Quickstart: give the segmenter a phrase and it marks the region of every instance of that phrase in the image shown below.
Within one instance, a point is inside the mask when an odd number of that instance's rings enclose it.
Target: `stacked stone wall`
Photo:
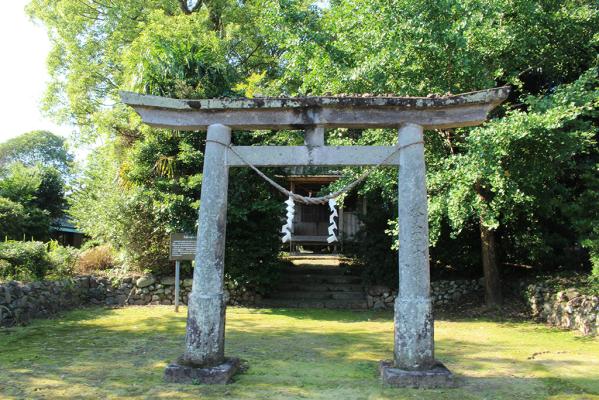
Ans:
[[[174,305],[175,291],[175,277],[132,276],[115,281],[103,277],[81,276],[70,280],[23,283],[11,281],[0,285],[0,326],[9,326],[17,324],[25,324],[33,318],[47,317],[64,310],[89,305],[121,306],[130,305]],[[481,283],[477,280],[458,280],[456,281],[434,281],[431,285],[431,298],[434,305],[445,305],[457,301],[461,297],[482,291]],[[372,286],[366,289],[368,308],[375,309],[392,309],[397,292],[384,286]],[[246,289],[229,287],[225,291],[225,298],[228,305],[252,305],[261,300],[260,295]],[[182,279],[180,283],[180,304],[185,305],[192,285],[192,279]]]
[[[431,300],[434,306],[447,305],[460,299],[461,297],[482,291],[483,287],[479,280],[455,280],[453,281],[445,280],[443,281],[435,281],[431,282]],[[397,295],[397,290],[392,290],[385,286],[376,285],[367,288],[367,300],[368,308],[377,309],[392,309],[394,306],[394,302]]]
[[[71,282],[63,281],[55,281],[34,282],[25,284],[13,281],[4,284],[0,284],[0,326],[9,326],[18,323],[27,323],[30,319],[35,318],[46,317],[65,309],[76,307],[87,302],[91,294],[89,290],[81,286],[80,280],[75,280]]]
[[[527,300],[534,318],[539,321],[564,329],[580,331],[583,335],[597,335],[599,328],[599,296],[595,295],[582,295],[574,288],[558,291],[542,283],[538,283],[527,286],[525,291]]]
[[[89,305],[123,306],[128,305],[175,305],[175,277],[133,276],[114,281],[102,277],[88,276],[81,276],[70,280],[23,283],[14,281],[0,284],[0,326],[9,326],[17,324],[26,324],[33,318],[45,318],[63,310]],[[246,304],[252,304],[259,296],[247,290],[241,289],[227,289],[224,294],[228,304],[233,305]],[[183,279],[180,283],[180,304],[185,305],[192,285],[192,279]]]

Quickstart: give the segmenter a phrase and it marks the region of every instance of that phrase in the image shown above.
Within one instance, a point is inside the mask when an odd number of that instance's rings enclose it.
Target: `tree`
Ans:
[[[425,96],[430,93],[460,92],[511,83],[514,92],[504,107],[495,113],[493,117],[501,117],[507,110],[524,108],[521,114],[509,113],[500,123],[511,127],[506,129],[525,129],[526,108],[520,100],[532,94],[544,99],[558,84],[572,82],[596,62],[597,28],[599,21],[599,11],[593,2],[558,1],[540,2],[527,0],[482,2],[478,1],[410,2],[342,1],[330,2],[330,8],[323,10],[314,33],[305,35],[300,22],[295,21],[282,9],[275,19],[288,26],[290,40],[283,53],[285,68],[278,79],[262,84],[271,94],[280,91],[302,94],[347,93],[390,93]],[[483,130],[462,129],[427,133],[427,157],[431,218],[431,243],[438,246],[442,231],[449,229],[454,238],[467,228],[480,227],[481,258],[488,286],[488,304],[500,303],[497,267],[498,247],[494,214],[484,204],[494,203],[496,196],[487,180],[494,179],[492,170],[482,170],[473,156],[479,149],[476,139]],[[527,229],[538,216],[529,212],[505,221],[511,232],[500,237],[500,248],[526,248]],[[395,173],[379,173],[370,180],[361,191],[396,192]],[[395,132],[366,132],[348,139],[354,143],[386,143],[395,141]],[[542,165],[543,153],[532,152],[521,157],[522,164],[531,166]],[[520,204],[522,193],[515,190],[506,193],[498,207],[509,204]],[[500,143],[491,135],[485,136],[485,151],[502,151]],[[539,244],[520,253],[522,258],[534,259]],[[536,197],[530,200],[539,208],[547,199]],[[564,130],[570,129],[569,116],[563,115]],[[532,113],[530,123],[546,116]],[[537,120],[537,131],[550,128]],[[476,171],[477,180],[472,181],[473,172],[467,170],[468,165]],[[530,184],[546,185],[547,181],[539,179]],[[463,199],[469,199],[462,208],[458,205]],[[444,187],[451,192],[451,196],[444,196]],[[465,212],[457,224],[459,212]],[[571,139],[583,141],[581,135]],[[395,202],[391,194],[386,201]],[[586,148],[581,141],[580,152]]]
[[[79,102],[79,97],[105,96],[117,100],[117,89],[135,90],[163,96],[199,98],[234,95],[245,76],[254,72],[253,63],[266,65],[274,59],[259,36],[248,34],[258,22],[253,17],[258,9],[256,3],[216,2],[189,15],[184,15],[166,4],[150,3],[138,17],[141,22],[133,27],[123,19],[132,4],[124,3],[111,10],[105,10],[101,4],[92,5],[102,16],[94,26],[62,18],[58,4],[34,1],[29,9],[55,29],[57,46],[75,52],[68,60],[56,59],[68,72],[65,86],[51,88],[49,102],[80,122],[91,141],[102,135],[108,143],[94,153],[76,185],[71,204],[71,212],[81,229],[97,240],[109,242],[122,252],[128,264],[160,273],[168,267],[168,233],[175,231],[192,231],[196,230],[205,135],[195,132],[175,132],[144,127],[130,110],[119,104],[110,111],[89,102]],[[263,287],[268,284],[278,257],[278,215],[281,211],[278,199],[248,171],[232,171],[230,182],[231,192],[227,249],[227,274],[229,282]],[[103,43],[90,43],[89,51],[97,58],[97,64],[116,66],[110,77],[114,85],[105,92],[101,76],[74,84],[86,57],[74,45],[86,37],[93,37],[98,25],[108,24]],[[80,11],[79,2],[63,0],[61,6]],[[251,136],[235,135],[238,143],[251,142]],[[103,46],[110,48],[118,44],[119,52],[103,51]],[[68,94],[69,104],[58,101]],[[268,233],[255,236],[256,230]]]
[[[3,241],[9,238],[15,239],[16,238],[22,238],[23,232],[24,232],[23,225],[27,217],[25,210],[22,204],[13,201],[5,197],[0,197],[0,232]]]
[[[32,131],[18,136],[5,142],[0,144],[0,167],[5,167],[15,162],[19,162],[27,166],[34,166],[38,163],[48,167],[52,167],[64,174],[68,173],[71,164],[73,160],[72,155],[68,152],[65,139],[50,132],[46,131]]]
[[[24,238],[46,241],[49,237],[51,220],[62,216],[64,209],[64,184],[58,171],[51,167],[45,167],[40,164],[30,167],[24,165],[19,162],[15,162],[0,172],[0,199],[2,199],[2,210],[0,217],[0,224],[3,228],[0,235],[11,239],[20,240]]]
[[[272,6],[272,23],[283,25],[272,34],[279,38],[283,33],[287,36],[278,40],[283,47],[284,68],[275,88],[292,94],[355,93],[389,93],[425,96],[430,93],[462,92],[511,83],[528,91],[540,91],[556,83],[573,81],[594,63],[596,55],[596,28],[599,17],[595,2],[589,1],[544,1],[520,0],[418,1],[399,0],[392,2],[363,0],[331,1],[329,8],[313,12],[323,17],[300,19],[293,8]]]
[[[546,237],[553,224],[559,224],[558,241],[571,244],[584,239],[566,227],[574,214],[590,216],[583,207],[562,213],[562,205],[550,209],[560,211],[559,222],[543,216],[544,198],[512,190],[499,197],[492,190],[518,187],[526,182],[496,178],[502,157],[476,159],[475,154],[481,149],[509,147],[521,141],[505,133],[511,129],[553,130],[541,121],[550,116],[558,124],[557,131],[567,132],[587,115],[574,112],[573,117],[560,114],[565,108],[542,111],[539,105],[560,85],[571,83],[596,64],[598,10],[594,1],[472,0],[422,1],[336,0],[317,6],[305,1],[254,0],[250,1],[208,0],[191,4],[166,0],[94,2],[75,0],[32,0],[28,11],[48,27],[54,48],[49,62],[52,79],[44,107],[59,117],[77,121],[87,141],[102,137],[119,149],[117,186],[104,183],[105,190],[122,190],[127,200],[134,199],[148,225],[165,224],[171,229],[190,226],[195,220],[196,193],[201,183],[202,136],[193,133],[160,131],[141,126],[138,117],[119,103],[118,89],[131,89],[172,97],[204,97],[254,95],[349,93],[389,93],[426,96],[430,93],[462,92],[510,83],[514,90],[508,102],[491,116],[499,120],[482,129],[428,132],[426,136],[433,253],[440,257],[456,247],[456,237],[470,240],[459,248],[482,248],[486,265],[494,265],[492,253],[498,258],[541,261],[550,259]],[[388,130],[338,130],[329,134],[331,144],[388,144],[396,142],[396,132]],[[374,173],[361,190],[365,193],[379,192],[385,202],[383,210],[395,209],[396,175],[390,170]],[[294,142],[293,134],[268,132],[234,138],[238,143],[251,144],[254,140]],[[583,203],[593,199],[582,183],[560,177],[565,189]],[[532,151],[521,159],[535,169],[546,153]],[[256,204],[272,202],[268,192],[257,192]],[[559,190],[550,180],[536,180],[529,184],[549,185],[549,190]],[[462,197],[475,207],[464,211],[456,204]],[[491,131],[499,129],[505,142],[496,143]],[[445,183],[441,179],[448,170],[460,173]],[[575,153],[574,164],[581,167],[582,153]],[[575,230],[592,232],[588,224]],[[474,258],[470,252],[456,263]]]
[[[496,233],[499,227],[512,226],[526,220],[530,225],[526,228],[528,235],[540,235],[539,229],[534,226],[541,216],[556,216],[565,209],[576,191],[585,191],[590,182],[579,182],[577,190],[571,186],[568,176],[580,166],[576,159],[589,153],[597,157],[596,142],[597,127],[588,117],[599,102],[598,69],[593,68],[584,74],[574,83],[558,87],[551,95],[538,97],[527,97],[527,111],[512,110],[505,116],[472,131],[465,140],[463,151],[445,158],[441,167],[434,170],[429,181],[432,193],[433,211],[446,213],[453,229],[457,232],[476,217],[479,221],[482,248],[483,267],[485,271],[487,303],[491,305],[501,304],[501,292],[496,254]],[[594,223],[599,222],[592,214],[579,218]],[[577,170],[578,179],[585,176]]]
[[[122,219],[127,202],[126,187],[122,183],[120,172],[121,156],[113,144],[106,144],[95,149],[90,155],[83,169],[73,183],[73,191],[69,197],[69,214],[77,223],[78,227],[90,237],[104,243],[118,244],[117,249],[121,246],[120,240],[126,227],[127,222]]]
[[[263,1],[238,2],[230,0],[202,1],[203,7],[190,15],[184,15],[178,2],[170,0],[139,0],[103,2],[72,0],[32,0],[27,7],[29,14],[46,26],[53,47],[48,62],[51,79],[43,103],[43,108],[59,120],[76,122],[81,132],[81,139],[94,142],[98,135],[136,135],[138,129],[127,122],[131,115],[129,110],[120,105],[119,90],[144,87],[143,77],[164,79],[170,89],[176,80],[181,88],[171,93],[193,96],[194,83],[208,71],[207,78],[223,76],[218,69],[226,64],[228,70],[233,69],[248,77],[258,68],[268,71],[278,61],[276,52],[259,32],[263,23],[261,15],[265,10]],[[219,56],[218,65],[210,66],[197,57],[201,54],[216,54],[210,47],[216,45]],[[197,55],[194,60],[187,60],[186,50]],[[106,107],[107,104],[116,104],[116,108]],[[149,54],[150,60],[144,60],[144,54]],[[135,63],[127,58],[134,57]]]
[[[2,237],[18,240],[34,238],[38,240],[49,240],[51,222],[57,218],[63,216],[66,204],[65,199],[65,181],[69,178],[73,158],[67,149],[65,139],[46,131],[31,131],[0,144],[0,197],[1,201],[0,222]]]

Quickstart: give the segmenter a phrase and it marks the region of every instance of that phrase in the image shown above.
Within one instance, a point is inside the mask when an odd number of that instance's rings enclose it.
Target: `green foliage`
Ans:
[[[282,26],[275,35],[283,49],[283,68],[277,79],[263,82],[264,91],[273,94],[281,91],[293,94],[358,93],[394,93],[402,95],[426,95],[430,93],[461,92],[510,83],[514,92],[505,107],[492,115],[501,119],[483,128],[432,132],[426,134],[431,242],[432,265],[449,266],[460,269],[481,263],[475,249],[480,246],[477,232],[481,218],[486,226],[499,229],[499,254],[506,262],[578,265],[567,251],[583,244],[590,249],[588,234],[596,225],[597,202],[590,188],[590,175],[597,176],[592,154],[594,129],[590,125],[590,109],[593,105],[593,69],[586,71],[596,63],[599,11],[594,2],[559,1],[543,2],[520,0],[419,2],[397,1],[392,4],[376,1],[340,1],[296,19],[300,12],[292,7],[285,9],[271,8],[270,20]],[[329,134],[336,144],[388,144],[395,142],[396,132],[340,130]],[[396,176],[393,172],[377,172],[364,184],[361,193],[381,193],[389,208],[395,208]],[[580,77],[578,84],[564,87],[550,97],[557,85],[574,81]],[[379,235],[380,227],[366,227],[368,235]],[[366,247],[360,257],[366,261],[370,256]]]
[[[429,167],[428,185],[431,196],[431,212],[433,241],[438,237],[442,215],[446,216],[454,232],[458,233],[474,220],[480,219],[482,224],[492,229],[503,227],[504,239],[517,249],[526,249],[518,261],[538,261],[538,256],[550,250],[539,248],[545,245],[543,226],[538,222],[550,217],[556,225],[581,224],[588,228],[597,224],[597,208],[588,204],[589,208],[573,218],[570,203],[573,197],[596,195],[596,183],[580,178],[593,176],[593,168],[584,159],[597,159],[596,144],[597,131],[592,115],[599,101],[599,93],[596,69],[591,69],[572,84],[559,86],[552,95],[527,98],[528,111],[512,110],[507,115],[472,131],[456,153],[451,154]]]
[[[4,237],[2,239],[13,238],[13,239],[23,235],[24,230],[23,225],[28,216],[23,205],[17,202],[15,202],[5,197],[0,197],[0,231]]]
[[[280,247],[280,238],[279,234],[281,217],[284,213],[282,200],[277,193],[272,193],[269,186],[248,169],[231,170],[229,189],[229,203],[227,223],[227,235],[225,259],[225,273],[228,281],[234,287],[250,287],[262,291],[267,291],[272,284],[277,281],[276,267],[280,265],[278,258]]]
[[[205,6],[192,15],[183,15],[176,1],[168,0],[139,0],[83,3],[78,0],[31,0],[27,8],[28,13],[46,26],[53,46],[48,62],[51,79],[43,104],[44,109],[60,120],[76,121],[81,130],[81,138],[93,142],[98,135],[130,134],[138,138],[138,134],[129,123],[130,111],[119,105],[118,90],[135,88],[163,94],[196,97],[204,95],[217,96],[230,93],[237,82],[229,81],[239,75],[249,76],[257,69],[266,70],[277,64],[276,52],[266,41],[266,36],[258,34],[264,23],[260,15],[266,10],[262,1],[240,2],[229,0],[212,0],[204,2]],[[106,102],[118,103],[114,110],[107,109]]]
[[[64,174],[68,173],[73,158],[67,149],[65,139],[50,132],[46,131],[32,131],[18,136],[0,144],[0,166],[5,167],[16,162],[31,167],[41,164],[47,167],[52,167]]]
[[[363,225],[362,228],[352,240],[345,243],[343,249],[344,253],[359,259],[364,268],[364,277],[367,282],[371,284],[385,284],[391,287],[396,287],[398,280],[398,262],[397,251],[390,251],[394,246],[394,237],[386,233],[389,220],[398,215],[395,209],[391,210],[385,207],[385,204],[380,197],[373,193],[368,197],[367,210],[366,215],[360,215],[360,220]]]
[[[40,184],[35,193],[35,199],[32,204],[34,206],[48,213],[51,218],[57,218],[63,215],[66,206],[65,193],[65,185],[64,178],[58,170],[52,167],[42,167],[38,166],[37,168],[41,178]]]
[[[74,182],[74,191],[69,197],[69,214],[76,221],[78,228],[99,242],[117,242],[126,223],[122,217],[123,212],[126,202],[125,190],[120,183],[120,167],[117,153],[113,146],[108,145],[95,149],[88,159],[85,168]]]
[[[48,252],[48,257],[52,266],[52,268],[47,275],[46,278],[53,279],[58,279],[72,276],[73,275],[80,256],[80,250],[69,246],[62,246],[56,241],[51,241],[47,244]]]
[[[126,88],[144,93],[163,96],[183,98],[208,98],[229,94],[232,84],[235,80],[235,71],[226,59],[226,42],[219,39],[217,33],[209,29],[211,23],[205,10],[191,15],[167,16],[164,12],[158,11],[153,12],[140,35],[133,41],[127,51],[123,54],[124,76]]]
[[[0,181],[0,194],[5,197],[13,201],[28,205],[32,204],[37,201],[37,192],[42,184],[42,171],[38,166],[34,167],[27,167],[20,163],[11,164],[7,169],[1,171],[2,175]]]
[[[32,0],[27,10],[47,26],[54,49],[48,62],[52,79],[44,105],[53,115],[78,122],[85,140],[106,139],[106,145],[91,157],[73,197],[73,213],[83,230],[95,238],[113,244],[131,262],[149,270],[164,268],[168,233],[195,230],[204,146],[201,133],[169,132],[142,127],[138,117],[119,103],[118,90],[127,89],[168,96],[198,98],[240,94],[253,95],[348,93],[392,93],[410,95],[466,91],[510,83],[514,90],[507,104],[492,115],[496,120],[482,128],[432,132],[426,135],[432,254],[435,265],[472,268],[480,224],[497,231],[499,247],[506,262],[535,262],[567,260],[566,248],[575,249],[582,245],[597,255],[597,194],[596,113],[596,84],[591,67],[597,64],[599,12],[595,1],[468,0],[426,1],[335,0],[321,5],[297,0],[205,1],[197,12],[183,16],[177,2],[168,0],[95,2]],[[280,199],[261,188],[251,175],[240,172],[240,190],[232,175],[228,249],[231,279],[249,282],[243,266],[256,275],[274,260],[276,208]],[[360,190],[363,195],[377,195],[383,211],[396,209],[397,174],[389,169],[375,172]],[[338,129],[328,135],[330,144],[391,144],[396,142],[396,131]],[[251,135],[236,135],[237,144],[298,142],[293,132],[255,132]],[[368,234],[376,238],[388,225],[375,215]],[[393,240],[381,237],[380,259],[387,260]],[[237,227],[250,226],[252,237]]]
[[[83,231],[93,238],[110,244],[124,256],[125,262],[133,268],[158,273],[173,273],[168,258],[168,239],[171,232],[195,232],[202,176],[201,171],[205,135],[187,132],[154,131],[131,146],[125,154],[120,154],[113,145],[97,149],[77,184],[77,189],[71,197],[70,213]],[[231,170],[229,189],[229,200],[226,257],[226,272],[228,281],[234,285],[250,285],[257,288],[266,288],[275,277],[272,272],[277,263],[279,244],[278,232],[279,218],[282,214],[280,197],[268,191],[268,186],[248,170]],[[160,167],[167,162],[169,167]]]
[[[211,1],[195,13],[185,16],[173,1],[133,1],[110,4],[99,2],[83,5],[77,0],[32,0],[28,9],[33,17],[42,20],[49,30],[54,49],[49,62],[52,81],[45,102],[45,108],[56,116],[77,121],[83,134],[80,139],[94,141],[99,135],[108,138],[107,144],[95,151],[75,185],[70,212],[81,229],[97,241],[113,244],[128,266],[157,273],[170,271],[168,259],[168,234],[175,231],[195,232],[202,176],[204,135],[188,132],[169,132],[140,126],[139,120],[131,111],[118,104],[118,90],[134,90],[159,95],[190,98],[223,96],[246,90],[243,84],[257,74],[270,76],[269,68],[276,67],[277,54],[265,36],[256,33],[264,28],[260,15],[266,10],[263,2]],[[266,285],[278,254],[278,225],[279,203],[250,173],[240,172],[231,176],[231,195],[227,249],[227,277],[236,284]],[[102,106],[105,98],[118,105],[109,111]]]
[[[588,68],[596,57],[598,10],[594,1],[561,1],[499,0],[487,1],[475,0],[421,1],[397,0],[391,3],[377,0],[338,0],[323,10],[303,13],[293,7],[276,7],[277,2],[271,2],[272,23],[283,26],[273,34],[283,46],[284,71],[276,85],[289,93],[395,93],[405,95],[425,95],[429,93],[462,92],[508,82],[519,86],[544,87],[554,82],[572,81]]]
[[[0,260],[3,261],[0,267],[0,279],[5,280],[20,280],[24,281],[39,280],[43,279],[48,271],[53,267],[47,251],[47,246],[44,242],[7,241],[5,242],[0,242]]]
[[[0,234],[2,238],[18,239],[31,238],[44,241],[49,239],[51,220],[61,217],[64,211],[65,203],[65,181],[70,173],[72,158],[66,149],[65,139],[46,131],[34,131],[24,134],[0,144]]]
[[[163,9],[169,14],[176,10],[175,2],[156,0],[142,0],[120,1],[114,4],[94,3],[86,3],[70,0],[32,0],[27,7],[29,14],[45,23],[53,47],[48,58],[48,67],[51,78],[43,103],[46,110],[63,120],[75,120],[83,127],[93,119],[95,111],[102,107],[106,96],[118,89],[122,74],[120,66],[117,61],[122,57],[124,47],[137,36],[150,10]]]
[[[9,241],[0,242],[0,281],[5,280],[33,281],[47,279],[61,279],[72,276],[79,254],[79,250],[71,247],[64,247],[60,245],[55,241],[51,241],[47,243],[36,241]]]
[[[54,167],[45,167],[40,164],[30,167],[25,166],[19,162],[15,162],[5,169],[0,171],[0,213],[0,234],[2,238],[8,237],[12,239],[33,238],[44,241],[49,238],[51,219],[59,217],[63,214],[64,204],[64,184],[60,174]]]
[[[109,145],[96,149],[80,177],[75,182],[75,190],[70,197],[70,213],[80,229],[93,239],[96,244],[108,243],[124,256],[126,263],[138,270],[153,270],[157,272],[168,266],[168,234],[163,223],[152,213],[154,205],[160,207],[159,201],[155,201],[142,189],[125,182],[123,176],[126,165],[122,166],[122,156],[114,146]]]

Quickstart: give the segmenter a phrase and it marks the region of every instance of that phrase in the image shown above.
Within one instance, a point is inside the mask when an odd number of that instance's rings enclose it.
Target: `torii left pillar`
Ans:
[[[208,127],[204,164],[197,241],[197,248],[193,280],[193,288],[188,298],[188,311],[185,353],[174,363],[168,365],[165,371],[165,380],[169,382],[186,383],[228,383],[239,367],[239,358],[225,358],[224,352],[225,320],[226,302],[224,296],[224,259],[225,251],[228,179],[228,166],[226,162],[227,147],[231,141],[231,128],[220,124],[215,124]]]

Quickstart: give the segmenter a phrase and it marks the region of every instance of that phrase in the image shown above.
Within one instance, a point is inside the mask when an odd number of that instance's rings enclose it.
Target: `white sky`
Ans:
[[[54,133],[68,136],[74,128],[67,126],[58,126],[40,114],[39,105],[49,78],[46,69],[46,59],[50,46],[45,29],[31,22],[24,9],[29,0],[0,0],[0,88],[2,92],[0,96],[0,142],[32,130],[48,130]]]

